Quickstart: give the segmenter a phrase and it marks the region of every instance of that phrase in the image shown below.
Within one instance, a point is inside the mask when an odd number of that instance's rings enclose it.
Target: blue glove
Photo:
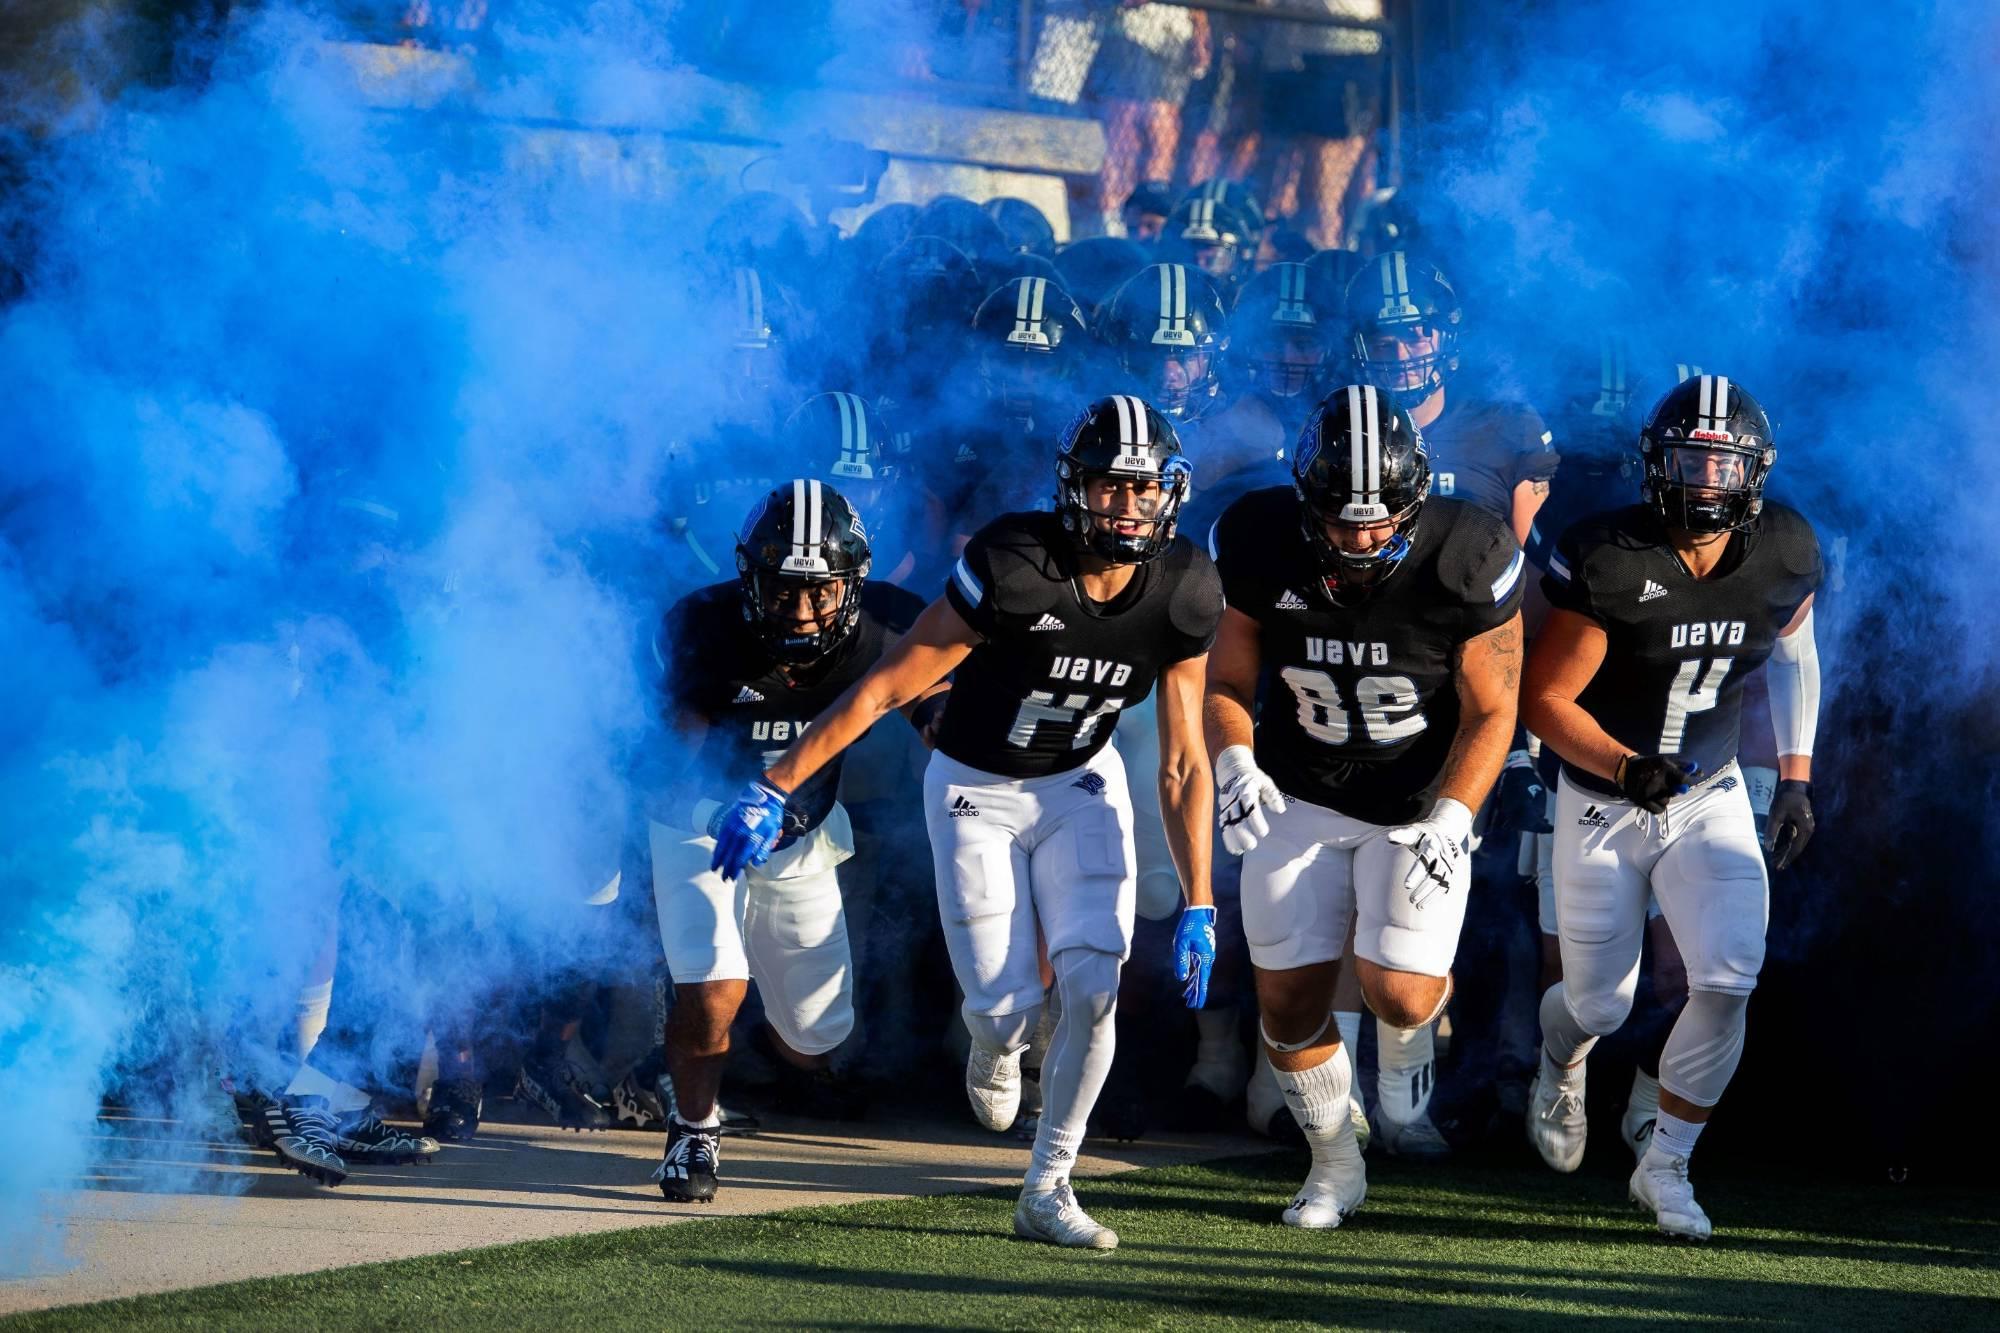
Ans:
[[[710,866],[726,881],[735,881],[749,866],[765,864],[783,834],[786,793],[759,778],[747,784],[733,803],[709,822],[716,842]]]
[[[1174,939],[1174,954],[1177,979],[1185,983],[1184,997],[1187,1007],[1197,1009],[1205,1005],[1209,982],[1217,952],[1215,925],[1216,909],[1213,905],[1185,907],[1180,916]]]

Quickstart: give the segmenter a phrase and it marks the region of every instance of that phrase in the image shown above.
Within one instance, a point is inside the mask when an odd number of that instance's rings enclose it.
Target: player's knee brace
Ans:
[[[1693,990],[1665,1045],[1660,1061],[1660,1084],[1663,1089],[1695,1105],[1709,1108],[1719,1101],[1740,1062],[1746,1027],[1748,993],[1699,989]]]
[[[1090,949],[1064,949],[1052,959],[1065,1020],[1082,1023],[1092,1028],[1109,1024],[1115,1016],[1121,961],[1114,955]]]
[[[1579,993],[1573,980],[1565,980],[1564,1002],[1571,1016],[1582,1029],[1593,1036],[1603,1036],[1617,1031],[1629,1016],[1634,1000],[1635,985],[1592,993]]]

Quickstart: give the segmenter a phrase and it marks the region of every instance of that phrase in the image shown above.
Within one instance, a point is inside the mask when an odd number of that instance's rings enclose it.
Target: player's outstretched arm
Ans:
[[[1621,762],[1634,752],[1611,737],[1576,701],[1602,665],[1609,642],[1603,628],[1588,617],[1566,609],[1552,607],[1526,659],[1520,706],[1523,723],[1565,761],[1614,783]]]
[[[1518,715],[1523,649],[1522,618],[1518,611],[1506,622],[1459,645],[1455,676],[1460,705],[1459,727],[1444,767],[1439,797],[1460,802],[1468,811],[1476,811],[1485,800],[1506,761]]]
[[[765,780],[780,791],[793,792],[891,711],[905,708],[926,695],[964,660],[981,639],[944,597],[929,605],[908,631],[867,673],[826,709],[765,774]]]
[[[1160,746],[1159,788],[1167,842],[1189,906],[1211,905],[1213,901],[1210,883],[1213,820],[1209,810],[1214,791],[1208,756],[1201,737],[1207,654],[1168,664],[1160,674],[1157,716]]]

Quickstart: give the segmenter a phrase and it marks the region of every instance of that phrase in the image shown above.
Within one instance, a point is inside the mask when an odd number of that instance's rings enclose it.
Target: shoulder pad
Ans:
[[[1052,514],[1012,513],[1000,516],[974,534],[966,551],[979,547],[993,584],[989,592],[990,604],[997,613],[1007,615],[1039,614],[1056,603],[1069,575],[1050,543],[1057,534]]]
[[[1466,604],[1477,606],[1501,605],[1517,597],[1524,580],[1526,559],[1508,527],[1486,510],[1466,502],[1440,498],[1429,503],[1449,507],[1451,514],[1437,557],[1437,575],[1444,588]]]
[[[1164,572],[1174,583],[1170,591],[1169,617],[1176,630],[1191,639],[1210,641],[1216,633],[1224,607],[1223,587],[1220,576],[1208,556],[1184,536],[1178,536],[1161,558],[1165,565]]]
[[[1818,578],[1822,568],[1822,558],[1815,531],[1803,514],[1790,506],[1779,502],[1766,501],[1760,521],[1768,538],[1774,542],[1781,563],[1788,572],[1796,576]]]

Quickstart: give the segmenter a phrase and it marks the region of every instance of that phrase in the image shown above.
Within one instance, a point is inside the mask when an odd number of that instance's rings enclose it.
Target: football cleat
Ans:
[[[612,1114],[621,1127],[637,1130],[665,1130],[668,1115],[674,1110],[671,1078],[666,1069],[664,1048],[656,1046],[611,1089]]]
[[[280,1163],[321,1184],[336,1187],[348,1177],[347,1165],[335,1147],[336,1129],[335,1119],[323,1097],[301,1096],[281,1098],[267,1103],[264,1112],[270,1146]]]
[[[675,1115],[669,1119],[663,1160],[651,1177],[668,1201],[682,1203],[711,1202],[718,1191],[719,1133],[716,1128],[697,1128],[688,1126]]]
[[[1379,1143],[1389,1155],[1418,1160],[1437,1160],[1449,1156],[1453,1147],[1438,1129],[1426,1110],[1411,1121],[1399,1123],[1387,1115],[1379,1115]]]
[[[1525,1122],[1528,1137],[1545,1163],[1558,1172],[1573,1173],[1584,1157],[1588,1125],[1584,1102],[1584,1084],[1580,1067],[1574,1087],[1548,1081],[1541,1070],[1537,1071],[1531,1084],[1528,1111]]]
[[[1119,1244],[1116,1232],[1100,1225],[1080,1207],[1069,1184],[1065,1183],[1051,1191],[1022,1193],[1014,1215],[1014,1229],[1017,1236],[1065,1247],[1112,1251]]]
[[[1022,1091],[1021,1050],[1005,1053],[987,1051],[975,1044],[970,1050],[966,1070],[966,1090],[975,1118],[984,1128],[1003,1133],[1012,1127],[1019,1113]]]
[[[340,1118],[336,1128],[335,1147],[342,1156],[352,1162],[378,1164],[403,1164],[427,1161],[440,1150],[439,1142],[434,1138],[409,1132],[387,1124],[370,1112],[366,1111]]]
[[[522,1062],[519,1079],[519,1094],[539,1106],[561,1128],[574,1131],[608,1130],[613,1122],[604,1104],[596,1099],[584,1078],[559,1051],[532,1053]]]
[[[450,1142],[468,1142],[477,1134],[483,1109],[484,1086],[479,1080],[471,1078],[439,1079],[432,1086],[423,1123],[424,1133],[441,1141]]]
[[[1629,1197],[1635,1205],[1654,1214],[1659,1230],[1667,1236],[1693,1240],[1709,1240],[1713,1234],[1712,1222],[1695,1199],[1688,1173],[1688,1159],[1649,1152],[1641,1161],[1630,1179]]]
[[[1332,1160],[1313,1164],[1300,1190],[1284,1211],[1281,1219],[1285,1225],[1311,1229],[1336,1229],[1362,1205],[1367,1191],[1365,1166],[1359,1146],[1351,1142],[1336,1145]]]

